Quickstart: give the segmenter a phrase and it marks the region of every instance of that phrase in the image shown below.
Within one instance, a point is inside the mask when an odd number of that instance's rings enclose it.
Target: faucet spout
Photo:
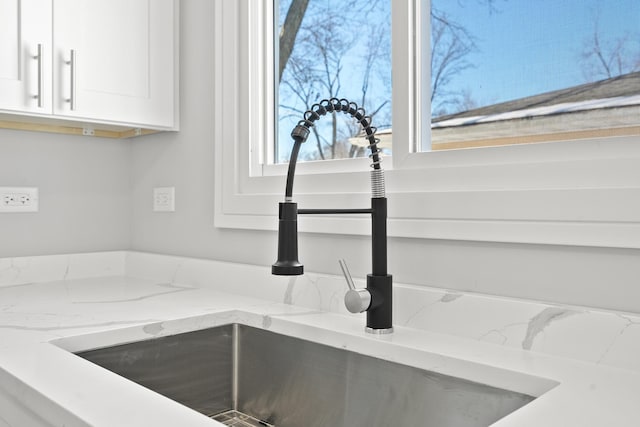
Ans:
[[[332,98],[313,105],[311,109],[304,113],[304,117],[294,128],[291,133],[294,143],[289,163],[284,202],[279,203],[278,259],[272,266],[272,275],[301,275],[304,271],[303,265],[298,261],[297,218],[298,214],[370,214],[372,221],[372,273],[367,276],[367,290],[370,303],[363,311],[367,311],[367,332],[378,334],[391,333],[393,329],[392,322],[392,276],[387,273],[387,202],[384,186],[384,175],[380,165],[381,161],[377,145],[379,141],[375,136],[376,128],[371,125],[371,117],[367,116],[364,110],[355,104],[344,99]],[[369,142],[372,162],[371,180],[372,190],[371,207],[362,209],[299,209],[293,199],[293,184],[297,159],[301,144],[305,142],[315,121],[329,112],[342,112],[350,115],[359,122]]]

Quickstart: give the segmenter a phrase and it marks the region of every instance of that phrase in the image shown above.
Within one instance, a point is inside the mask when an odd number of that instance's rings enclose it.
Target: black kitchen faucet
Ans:
[[[366,332],[384,335],[393,332],[392,317],[392,276],[387,273],[387,200],[385,194],[384,175],[380,164],[381,160],[377,145],[380,141],[375,136],[376,128],[371,125],[371,117],[367,116],[363,109],[345,99],[332,98],[323,100],[304,113],[303,119],[295,126],[291,133],[294,143],[290,158],[286,185],[285,198],[279,205],[278,259],[272,266],[272,275],[301,275],[304,271],[303,265],[298,261],[297,214],[370,214],[372,223],[372,273],[368,275],[366,289],[356,290],[346,264],[341,259],[340,264],[350,289],[345,296],[345,303],[348,310],[354,313],[367,312]],[[326,114],[338,112],[348,114],[358,121],[369,144],[371,163],[371,182],[372,188],[371,207],[360,209],[297,209],[297,203],[293,202],[292,191],[297,159],[301,144],[305,142],[315,121]]]

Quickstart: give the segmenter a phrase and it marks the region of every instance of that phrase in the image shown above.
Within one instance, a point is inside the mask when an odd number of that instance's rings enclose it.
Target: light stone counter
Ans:
[[[534,395],[538,399],[497,422],[494,426],[638,426],[640,420],[640,318],[627,313],[616,313],[461,293],[416,286],[397,285],[395,289],[395,334],[378,338],[364,333],[364,315],[349,315],[341,305],[346,286],[341,278],[309,274],[296,278],[272,277],[267,266],[252,266],[129,252],[0,259],[0,427],[77,426],[214,426],[219,424],[178,404],[71,354],[76,351],[232,323],[242,323],[417,367]]]

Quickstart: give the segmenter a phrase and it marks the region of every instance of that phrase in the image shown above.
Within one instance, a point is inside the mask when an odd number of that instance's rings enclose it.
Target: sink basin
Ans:
[[[218,327],[76,353],[77,355],[202,413],[220,420],[248,416],[244,424],[232,424],[230,420],[228,425],[301,427],[306,426],[426,426],[449,427],[487,426],[531,401],[534,397],[396,363],[239,324],[231,324]]]

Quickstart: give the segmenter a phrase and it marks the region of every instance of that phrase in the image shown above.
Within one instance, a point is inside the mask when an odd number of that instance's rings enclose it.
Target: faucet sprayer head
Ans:
[[[277,275],[302,275],[304,271],[304,267],[298,260],[297,225],[297,204],[292,202],[284,202],[279,204],[278,251],[278,259],[272,266],[272,274]]]

